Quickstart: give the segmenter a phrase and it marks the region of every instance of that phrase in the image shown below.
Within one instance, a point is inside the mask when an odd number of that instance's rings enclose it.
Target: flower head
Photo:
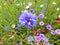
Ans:
[[[35,41],[35,42],[39,42],[45,37],[44,34],[39,34],[41,35],[37,36],[34,37]]]
[[[41,39],[42,39],[46,36],[43,34],[41,34],[39,35]]]
[[[28,12],[23,12],[19,18],[19,22],[20,22],[22,26],[25,26],[29,28],[36,26],[37,22],[38,19],[36,15]]]
[[[14,24],[10,27],[15,28],[15,24]]]
[[[40,42],[41,40],[40,36],[36,36],[34,37],[35,41],[36,42]]]
[[[42,27],[44,24],[44,22],[42,21],[39,23]]]
[[[55,31],[51,31],[52,36],[53,35],[56,35],[56,32]]]
[[[44,18],[44,14],[42,12],[39,16],[40,18]]]
[[[28,6],[31,6],[33,4],[30,2],[29,1]]]
[[[56,34],[60,34],[60,29],[57,29],[55,30]]]
[[[47,26],[46,24],[46,28],[49,30],[52,30],[52,26],[49,24]]]
[[[33,37],[31,36],[29,36],[28,39],[28,41],[33,41]]]
[[[48,42],[48,38],[46,37],[43,38],[44,42]]]

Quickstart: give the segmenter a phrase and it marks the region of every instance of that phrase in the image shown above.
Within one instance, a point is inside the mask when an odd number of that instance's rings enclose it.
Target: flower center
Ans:
[[[31,17],[27,17],[24,19],[28,22],[30,22]]]

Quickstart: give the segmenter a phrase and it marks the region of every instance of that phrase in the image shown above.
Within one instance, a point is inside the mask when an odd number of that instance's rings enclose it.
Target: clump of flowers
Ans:
[[[53,35],[57,35],[55,34],[59,35],[60,33],[60,29],[56,29],[54,32],[52,29],[51,34]]]
[[[52,31],[50,33],[53,35],[60,35],[60,29],[52,30],[53,29],[51,24],[48,23],[47,25],[45,24],[46,22],[43,21],[46,21],[45,19],[47,19],[47,17],[45,17],[45,14],[44,14],[46,11],[47,10],[48,6],[46,6],[46,9],[44,8],[44,10],[42,10],[42,12],[39,15],[40,20],[39,20],[40,21],[39,24],[40,26],[37,26],[37,28],[35,27],[37,24],[38,23],[38,17],[35,15],[38,14],[39,12],[37,12],[36,8],[34,6],[32,7],[32,3],[30,2],[28,3],[28,6],[25,7],[25,3],[23,4],[23,3],[21,3],[21,6],[24,6],[24,7],[27,9],[23,11],[21,11],[22,13],[21,15],[17,16],[18,19],[18,24],[15,25],[14,23],[11,27],[14,30],[14,32],[12,31],[7,32],[7,36],[11,37],[9,38],[9,40],[14,38],[16,34],[16,37],[18,37],[17,35],[20,35],[21,37],[18,38],[23,38],[20,41],[17,39],[18,40],[16,45],[19,45],[19,43],[23,42],[23,43],[25,43],[25,45],[29,45],[29,43],[32,45],[35,45],[36,44],[36,45],[54,45],[54,44],[50,44],[49,41],[50,38],[48,38],[44,34],[48,34],[46,33],[46,30]],[[20,28],[21,26],[24,26],[33,30],[29,30],[27,29],[27,31],[25,32],[25,30],[22,31],[22,30],[20,30]],[[4,26],[5,28],[4,28],[5,30],[12,30],[9,28],[10,27],[10,25],[9,26],[1,25]],[[59,15],[59,18],[56,19],[57,20],[57,24],[60,25],[60,15]],[[9,4],[12,5],[13,3],[12,1],[9,1]],[[16,4],[18,7],[17,9],[19,9],[19,6],[20,4],[18,3],[18,4]],[[43,5],[40,5],[40,7],[43,7]],[[0,38],[0,41],[2,41],[2,38]],[[1,37],[5,37],[5,36],[1,36]],[[20,44],[20,45],[24,45],[24,44]],[[35,0],[35,3],[37,0]],[[57,11],[59,8],[57,8]],[[6,33],[3,33],[3,35]],[[26,42],[29,42],[26,44]],[[10,23],[11,24],[14,22]],[[39,30],[37,28],[39,28]],[[2,30],[1,32],[3,32]],[[15,31],[17,32],[15,33]],[[53,38],[51,38],[52,40]],[[49,37],[50,35],[48,36]],[[34,44],[31,44],[34,43]],[[35,8],[33,9],[33,8]],[[16,12],[14,11],[14,12]],[[9,14],[9,15],[11,15]],[[13,17],[11,16],[11,17]],[[14,21],[16,21],[14,20]],[[9,22],[11,22],[9,21]],[[47,31],[47,32],[49,32]],[[35,9],[35,10],[34,10]],[[49,11],[49,10],[48,10]],[[36,13],[37,12],[37,13]],[[36,14],[35,14],[36,13]],[[5,14],[6,15],[6,14]],[[13,18],[12,18],[13,19]],[[45,18],[45,19],[44,19]],[[8,21],[8,20],[7,20]],[[48,20],[47,20],[48,21]],[[5,22],[4,22],[5,23]],[[3,23],[2,24],[3,24]],[[22,27],[23,28],[23,27]],[[34,28],[33,27],[34,27]],[[36,29],[36,30],[35,30]],[[16,31],[17,30],[17,31]],[[8,37],[7,37],[8,38]]]
[[[32,43],[30,42],[34,43],[33,42],[36,44],[41,44],[39,45],[43,44],[50,45],[49,40],[45,35],[40,33],[40,35],[38,36],[29,36],[28,38],[28,42]]]

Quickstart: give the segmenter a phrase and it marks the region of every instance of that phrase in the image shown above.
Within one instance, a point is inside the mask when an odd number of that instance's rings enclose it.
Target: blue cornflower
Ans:
[[[5,26],[5,30],[9,30],[9,27],[7,26]]]
[[[48,38],[46,37],[43,38],[44,42],[48,42]]]
[[[33,41],[33,37],[31,36],[29,36],[28,39],[28,41]]]
[[[36,15],[28,12],[23,12],[19,18],[19,24],[20,22],[22,26],[25,26],[29,28],[36,26],[37,22],[38,19]]]

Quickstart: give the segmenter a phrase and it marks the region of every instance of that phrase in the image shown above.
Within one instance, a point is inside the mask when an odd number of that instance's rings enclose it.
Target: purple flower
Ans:
[[[34,37],[35,41],[35,42],[39,42],[45,37],[44,34],[39,34],[41,35],[37,36]]]
[[[31,36],[29,36],[28,39],[28,41],[33,41],[33,37]]]
[[[56,35],[56,32],[55,31],[51,31],[52,36],[53,35]]]
[[[36,26],[37,22],[38,19],[36,15],[28,12],[23,12],[19,18],[19,24],[20,22],[22,26],[25,26],[29,28]]]
[[[39,23],[42,27],[44,24],[44,22],[42,21]]]
[[[44,35],[44,34],[41,34],[39,35],[42,40],[45,36]]]
[[[44,18],[44,14],[42,12],[39,16],[40,18]]]
[[[31,12],[33,12],[32,8],[30,11]]]
[[[49,24],[47,26],[46,24],[46,28],[49,30],[52,30],[52,26]]]
[[[56,34],[60,34],[60,29],[57,29],[55,30]]]
[[[35,41],[36,42],[40,42],[41,40],[40,36],[36,36],[34,37]]]
[[[31,14],[33,11],[35,14],[36,10],[30,9]]]

